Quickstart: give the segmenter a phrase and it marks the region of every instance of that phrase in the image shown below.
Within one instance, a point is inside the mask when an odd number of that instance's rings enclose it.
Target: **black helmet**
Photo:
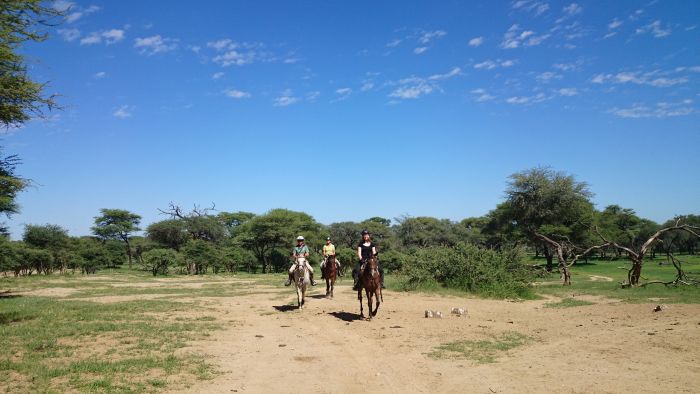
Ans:
[[[332,239],[330,238],[332,237],[327,237],[326,239],[327,241]]]
[[[362,230],[361,235],[364,235],[362,236],[370,234],[368,230],[364,229],[366,230]]]

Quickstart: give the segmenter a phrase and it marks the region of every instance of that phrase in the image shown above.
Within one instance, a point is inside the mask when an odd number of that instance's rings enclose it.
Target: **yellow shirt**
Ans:
[[[324,256],[335,255],[335,246],[332,244],[327,245],[329,244],[323,246],[323,254]]]

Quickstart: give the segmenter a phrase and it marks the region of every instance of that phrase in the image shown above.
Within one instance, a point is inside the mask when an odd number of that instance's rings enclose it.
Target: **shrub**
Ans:
[[[169,267],[176,264],[179,258],[178,253],[171,249],[155,248],[142,253],[142,268],[151,272],[155,276],[159,274],[164,275],[168,274]]]
[[[523,253],[519,248],[504,249],[499,251],[482,248],[469,244],[460,243],[453,248],[445,247],[434,247],[417,249],[404,260],[401,272],[401,283],[404,289],[410,290],[419,288],[442,287],[457,289],[496,298],[511,297],[527,297],[531,295],[530,288],[531,274],[522,263]]]

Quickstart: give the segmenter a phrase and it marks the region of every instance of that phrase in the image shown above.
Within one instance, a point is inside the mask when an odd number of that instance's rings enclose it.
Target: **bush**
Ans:
[[[496,298],[515,297],[527,297],[531,296],[530,283],[532,278],[530,273],[522,263],[523,257],[522,251],[517,248],[505,249],[498,251],[482,248],[469,244],[460,243],[453,248],[443,247],[434,247],[417,249],[405,259],[401,271],[401,283],[404,289],[428,288],[437,286],[462,290]]]
[[[142,253],[142,265],[143,269],[152,272],[153,276],[155,276],[159,274],[164,275],[168,274],[169,267],[176,264],[179,258],[178,253],[171,249],[155,248]]]

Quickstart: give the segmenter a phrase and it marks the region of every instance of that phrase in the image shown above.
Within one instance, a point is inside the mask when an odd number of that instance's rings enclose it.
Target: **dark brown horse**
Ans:
[[[326,297],[332,299],[334,294],[334,285],[336,281],[337,277],[337,271],[336,260],[335,255],[331,255],[327,257],[325,265],[323,274],[326,281]]]
[[[373,316],[376,316],[380,304],[383,300],[381,286],[380,274],[378,268],[378,262],[376,256],[374,256],[364,261],[359,273],[360,285],[358,291],[358,300],[360,301],[361,317],[364,317],[362,294],[362,290],[364,287],[368,302],[368,308],[369,308],[367,320],[371,320]],[[372,300],[373,296],[376,300],[376,307],[372,311]]]

